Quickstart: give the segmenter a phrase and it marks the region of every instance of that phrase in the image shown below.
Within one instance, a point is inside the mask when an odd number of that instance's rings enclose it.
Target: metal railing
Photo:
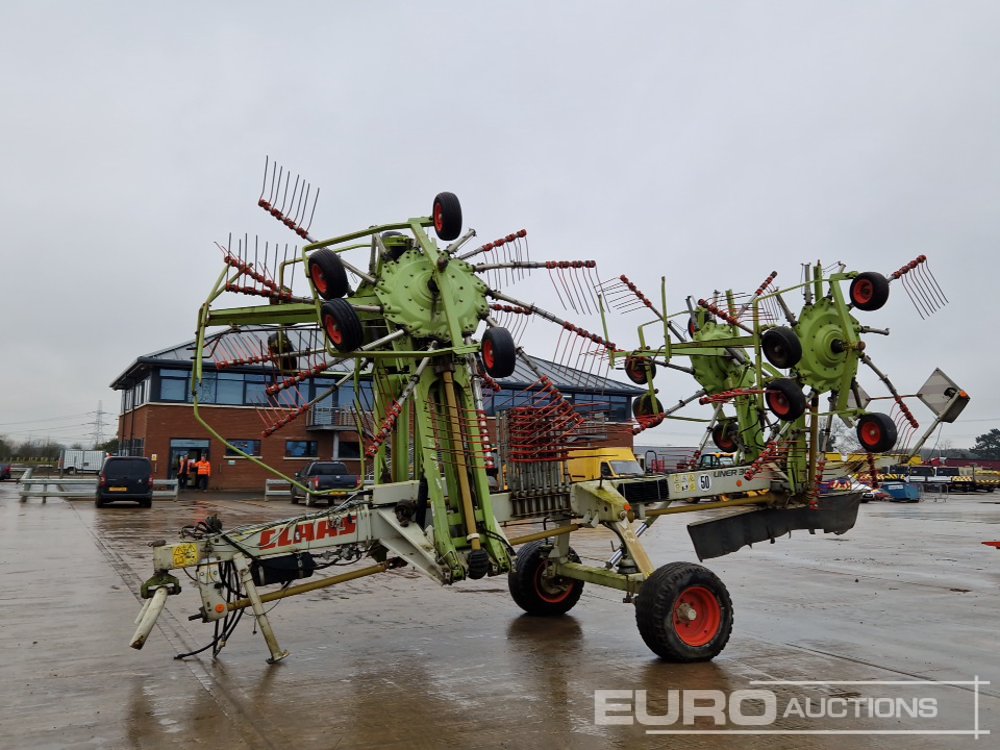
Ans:
[[[50,497],[69,499],[95,499],[97,484],[97,478],[77,478],[71,479],[56,477],[43,477],[35,478],[28,475],[21,478],[18,484],[18,490],[22,503],[30,498],[39,498],[44,502]],[[178,483],[176,479],[156,479],[153,485],[153,499],[166,500],[164,499],[176,500],[178,496]]]

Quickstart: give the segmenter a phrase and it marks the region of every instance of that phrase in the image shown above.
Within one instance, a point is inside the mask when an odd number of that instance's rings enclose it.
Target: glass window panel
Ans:
[[[285,446],[285,457],[291,458],[318,457],[318,441],[286,441]]]
[[[261,441],[253,439],[228,439],[227,442],[244,453],[253,456],[261,456]],[[239,457],[242,455],[227,444],[225,455],[233,457]]]

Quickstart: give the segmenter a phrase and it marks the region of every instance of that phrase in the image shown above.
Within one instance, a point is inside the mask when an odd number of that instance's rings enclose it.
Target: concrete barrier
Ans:
[[[265,500],[278,499],[291,499],[291,484],[285,480],[275,479],[265,479]]]

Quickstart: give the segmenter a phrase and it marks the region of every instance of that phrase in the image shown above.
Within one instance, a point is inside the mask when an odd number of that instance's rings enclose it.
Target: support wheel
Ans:
[[[450,192],[442,192],[436,196],[433,203],[432,218],[435,231],[438,237],[443,240],[448,241],[456,239],[462,231],[462,213],[460,203],[456,195]]]
[[[633,415],[637,419],[649,418],[663,413],[664,410],[661,403],[655,396],[646,393],[634,398],[632,407]]]
[[[639,385],[644,385],[655,376],[656,369],[654,364],[648,357],[633,355],[626,356],[624,368],[626,376],[633,382]]]
[[[731,453],[737,451],[737,439],[739,430],[738,425],[735,421],[729,420],[719,422],[712,430],[711,438],[720,451]]]
[[[871,453],[878,453],[888,451],[894,447],[897,439],[897,429],[895,424],[889,416],[881,413],[868,413],[859,418],[856,431],[859,442],[864,450]]]
[[[311,254],[308,258],[308,274],[317,293],[325,300],[343,297],[349,290],[347,272],[339,255],[328,248],[321,248]]]
[[[510,376],[514,372],[516,361],[516,346],[512,336],[506,328],[495,326],[487,329],[482,340],[481,352],[484,368],[489,375],[494,378],[502,378]]]
[[[636,600],[636,620],[640,634],[649,648],[663,659],[676,662],[691,662],[711,660],[722,651],[729,639],[733,623],[732,603],[726,587],[714,573],[698,564],[676,562],[660,567],[644,582]]]
[[[793,378],[775,379],[766,386],[764,396],[768,409],[779,419],[783,421],[794,421],[803,415],[806,407],[806,399],[801,387]]]
[[[298,369],[298,358],[289,353],[293,351],[289,337],[285,331],[279,331],[270,335],[267,340],[269,353],[281,372],[296,372]]]
[[[785,369],[793,367],[799,362],[802,356],[802,346],[797,334],[789,327],[775,327],[764,332],[761,338],[761,348],[766,359],[775,367],[779,369]]]
[[[322,325],[330,341],[336,349],[342,352],[350,352],[355,350],[361,345],[363,337],[361,322],[354,308],[345,299],[332,299],[323,304],[321,310],[321,317]]]
[[[876,272],[864,272],[857,275],[852,281],[849,288],[849,294],[850,302],[858,309],[866,311],[878,310],[886,304],[889,296],[889,283],[885,276]]]
[[[508,584],[510,593],[516,604],[529,614],[541,616],[555,616],[565,614],[575,605],[581,596],[584,585],[583,581],[558,577],[546,577],[544,574],[549,564],[547,556],[552,547],[543,541],[536,541],[524,545],[517,553],[514,566],[508,575]],[[570,548],[569,559],[574,562],[579,562],[579,556]]]

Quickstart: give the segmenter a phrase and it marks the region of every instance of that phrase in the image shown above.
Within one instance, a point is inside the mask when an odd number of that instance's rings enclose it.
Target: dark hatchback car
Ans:
[[[8,464],[0,464],[0,480],[8,480],[12,478],[11,471],[11,466]]]
[[[110,502],[126,500],[137,501],[141,507],[148,508],[152,506],[152,469],[150,459],[142,457],[113,456],[106,458],[99,474],[95,503],[97,507],[102,507]]]

